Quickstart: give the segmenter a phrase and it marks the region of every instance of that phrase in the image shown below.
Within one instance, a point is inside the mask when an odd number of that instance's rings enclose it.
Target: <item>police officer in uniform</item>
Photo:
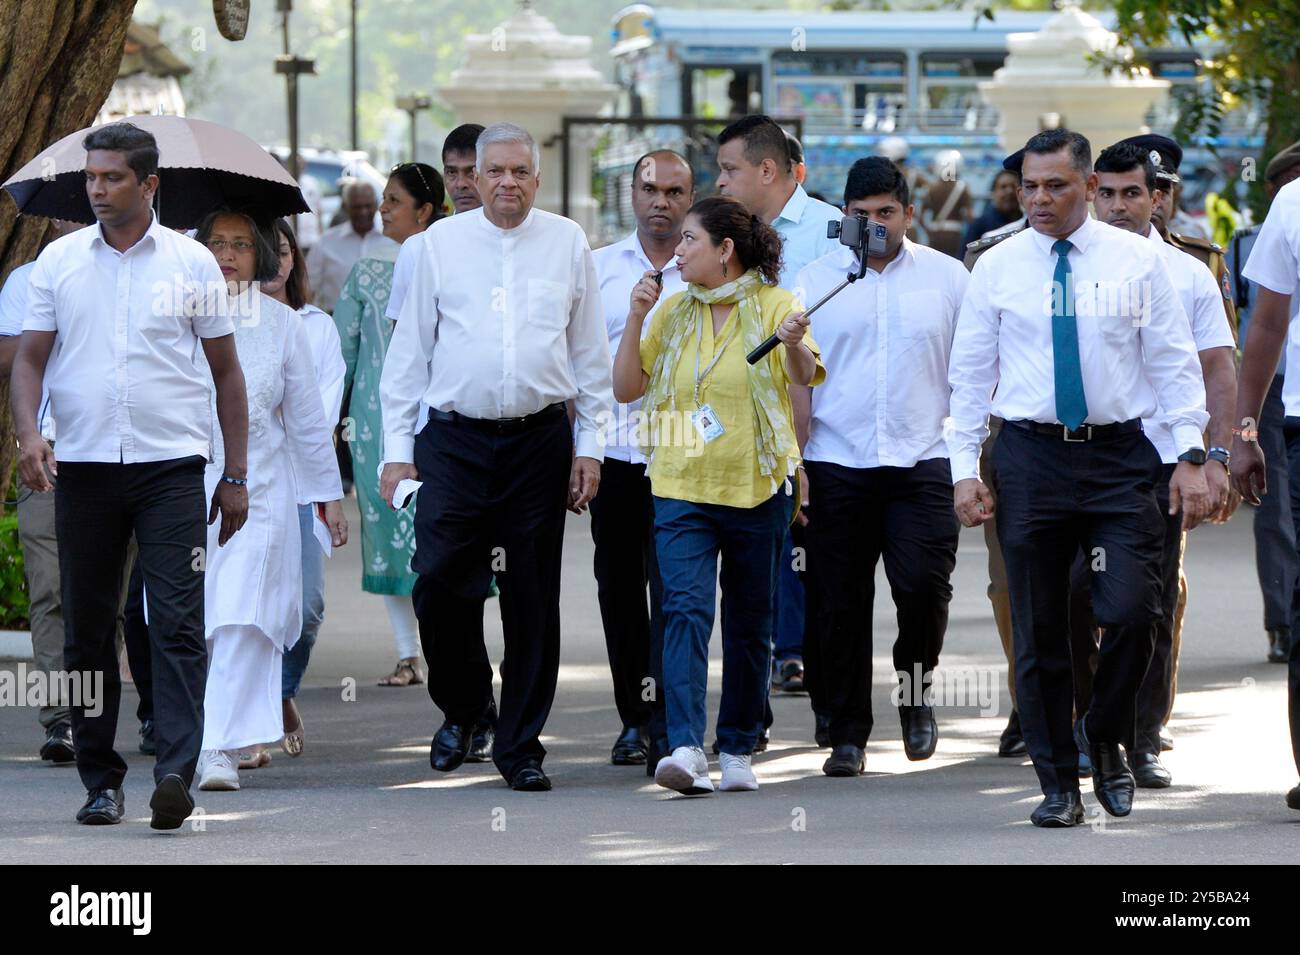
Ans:
[[[1260,504],[1255,509],[1253,524],[1257,570],[1264,607],[1264,625],[1268,641],[1267,660],[1273,663],[1286,663],[1292,638],[1291,623],[1293,593],[1300,564],[1290,505],[1285,443],[1282,430],[1284,414],[1282,398],[1286,360],[1284,354],[1267,391],[1258,425],[1260,449],[1264,452],[1267,474],[1267,492],[1259,494]],[[1240,324],[1240,339],[1243,350],[1248,339],[1251,308],[1258,293],[1255,287],[1243,274],[1262,223],[1234,234],[1227,256]],[[1270,203],[1280,188],[1300,176],[1300,146],[1300,141],[1281,151],[1269,162],[1265,172],[1265,187]],[[1292,302],[1293,314],[1297,303]]]

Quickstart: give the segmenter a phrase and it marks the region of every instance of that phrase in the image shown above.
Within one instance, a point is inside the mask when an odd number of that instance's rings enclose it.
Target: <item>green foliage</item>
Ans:
[[[24,630],[29,628],[29,602],[27,592],[23,554],[19,539],[16,514],[11,513],[0,516],[0,629]]]

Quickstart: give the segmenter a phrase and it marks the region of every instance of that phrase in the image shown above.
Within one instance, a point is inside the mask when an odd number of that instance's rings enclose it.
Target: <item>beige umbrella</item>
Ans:
[[[160,184],[156,202],[160,222],[172,228],[194,228],[207,213],[219,208],[239,209],[264,221],[310,211],[294,178],[266,150],[242,133],[208,121],[165,115],[140,115],[123,120],[150,132],[158,143]],[[23,213],[93,224],[95,218],[86,193],[84,175],[86,152],[81,142],[95,126],[64,137],[28,162],[3,184]]]

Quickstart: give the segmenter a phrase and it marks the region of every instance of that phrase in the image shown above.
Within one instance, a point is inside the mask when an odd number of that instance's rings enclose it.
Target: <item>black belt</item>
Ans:
[[[459,427],[486,432],[497,435],[509,435],[521,433],[545,424],[567,413],[565,402],[556,402],[538,412],[520,417],[497,419],[486,419],[469,417],[456,412],[446,412],[430,408],[429,418]]]
[[[1112,438],[1127,434],[1143,432],[1141,419],[1136,418],[1122,422],[1098,425],[1084,425],[1072,431],[1059,422],[1051,424],[1022,419],[1005,421],[1006,425],[1013,426],[1021,430],[1053,437],[1072,443],[1079,443]]]

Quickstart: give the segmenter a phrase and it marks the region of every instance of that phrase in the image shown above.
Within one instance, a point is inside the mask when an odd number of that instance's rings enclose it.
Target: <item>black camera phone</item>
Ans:
[[[887,253],[888,235],[885,225],[873,221],[864,216],[852,215],[843,218],[838,222],[832,221],[827,224],[827,237],[839,239],[840,243],[853,249],[861,259],[864,248],[868,257],[877,258],[882,257]]]

